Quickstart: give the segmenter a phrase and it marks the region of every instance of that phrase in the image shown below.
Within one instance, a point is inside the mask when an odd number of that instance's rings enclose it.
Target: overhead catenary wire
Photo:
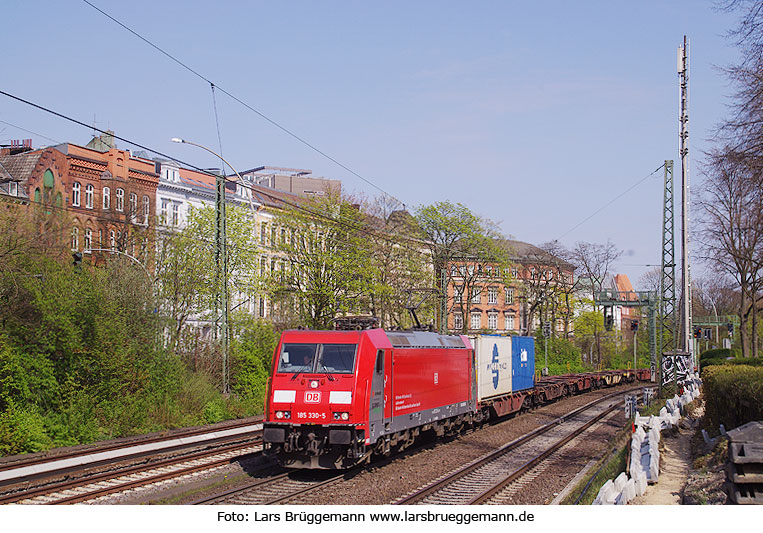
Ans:
[[[390,198],[396,201],[405,208],[405,203],[368,179],[331,156],[278,122],[226,90],[189,66],[185,63],[160,47],[125,24],[87,0],[82,1],[88,5],[168,58],[212,86],[214,91],[215,86],[221,92],[282,131],[320,155],[381,192]]]
[[[133,140],[106,131],[64,114],[7,92],[0,89],[0,94],[85,128],[94,130],[102,134],[109,134],[115,139],[137,147],[167,159],[173,161],[204,174],[216,178],[217,175],[205,169],[192,164]],[[317,218],[359,231],[367,233],[372,233],[385,239],[391,243],[398,244],[402,241],[407,241],[414,244],[423,245],[422,241],[416,239],[399,236],[393,239],[386,233],[367,227],[361,227],[344,221],[337,217],[321,213],[285,199],[283,196],[269,192],[263,188],[255,188],[239,181],[230,179],[226,175],[223,179],[227,182],[235,183],[244,188],[263,195],[289,206],[312,215]],[[410,250],[424,255],[427,253],[420,249],[416,250],[408,248]]]
[[[601,212],[626,194],[651,177],[664,167],[664,163],[655,170],[642,178],[620,194],[612,199],[594,212],[553,241],[557,241],[561,239]]]
[[[302,211],[322,220],[342,225],[347,228],[369,234],[374,234],[391,243],[399,245],[422,255],[428,255],[428,253],[420,248],[413,249],[401,243],[406,242],[419,246],[433,246],[443,251],[451,250],[451,248],[433,243],[427,243],[420,239],[401,236],[391,238],[388,233],[370,228],[358,226],[333,216],[322,213],[290,201],[278,194],[270,193],[264,188],[255,188],[239,181],[230,179],[226,176],[224,181],[234,183],[244,188],[275,200],[295,209]],[[215,178],[218,176],[207,170],[137,142],[100,129],[84,122],[7,92],[0,89],[0,94],[88,129],[92,129],[101,133],[112,135],[114,139],[122,141],[183,165],[188,168]],[[663,168],[664,164],[645,176],[559,237],[559,240],[590,219]]]

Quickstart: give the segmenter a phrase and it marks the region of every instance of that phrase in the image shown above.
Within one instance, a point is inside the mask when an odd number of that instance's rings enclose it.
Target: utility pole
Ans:
[[[689,44],[686,36],[684,36],[683,46],[678,48],[678,70],[680,90],[679,141],[680,145],[679,152],[681,159],[681,177],[682,221],[681,233],[682,245],[682,295],[681,304],[682,316],[681,320],[682,328],[682,351],[690,353],[693,367],[694,363],[691,316],[691,306],[692,302],[689,261],[689,193],[690,189],[689,180],[689,99],[688,91],[689,77]]]

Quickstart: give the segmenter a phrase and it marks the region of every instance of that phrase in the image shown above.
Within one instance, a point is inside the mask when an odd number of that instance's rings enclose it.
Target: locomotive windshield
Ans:
[[[353,373],[357,344],[325,344],[307,343],[303,344],[287,343],[283,345],[278,365],[277,372],[289,372],[310,373],[314,372],[327,373]]]

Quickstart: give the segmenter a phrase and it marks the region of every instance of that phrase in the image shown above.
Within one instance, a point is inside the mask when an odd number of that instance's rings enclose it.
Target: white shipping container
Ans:
[[[476,352],[477,379],[478,391],[478,400],[504,395],[512,392],[512,341],[511,337],[480,335],[471,339]]]

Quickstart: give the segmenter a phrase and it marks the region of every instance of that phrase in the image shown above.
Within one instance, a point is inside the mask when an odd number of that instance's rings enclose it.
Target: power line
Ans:
[[[559,240],[561,239],[586,222],[602,211],[613,203],[655,174],[664,167],[664,163],[649,174],[644,177],[627,189],[604,205],[560,236],[554,240]]]
[[[46,136],[27,129],[12,123],[0,119],[0,123],[2,123],[18,129],[25,132],[35,135],[53,142],[57,144],[61,142]]]
[[[339,218],[327,215],[290,201],[277,194],[269,192],[263,188],[257,188],[224,176],[226,182],[235,183],[244,188],[263,195],[296,209],[303,211],[323,220],[342,225],[348,228],[368,234],[375,234],[384,238],[391,243],[398,244],[402,241],[407,241],[419,245],[423,244],[420,240],[402,237],[395,239],[390,238],[388,234],[368,228],[364,228],[344,221]],[[103,134],[107,132],[84,122],[7,92],[0,90],[0,94],[85,128],[94,130]],[[108,132],[114,139],[119,140],[178,163],[199,172],[212,177],[218,177],[212,172],[164,153],[135,141],[117,135],[112,132]],[[418,253],[426,253],[421,250],[414,250]]]
[[[123,28],[143,41],[150,46],[199,78],[211,85],[214,89],[215,87],[232,99],[282,131],[306,146],[322,156],[396,201],[403,206],[406,204],[400,200],[347,166],[279,123],[221,87],[163,49],[87,0],[82,1]]]

